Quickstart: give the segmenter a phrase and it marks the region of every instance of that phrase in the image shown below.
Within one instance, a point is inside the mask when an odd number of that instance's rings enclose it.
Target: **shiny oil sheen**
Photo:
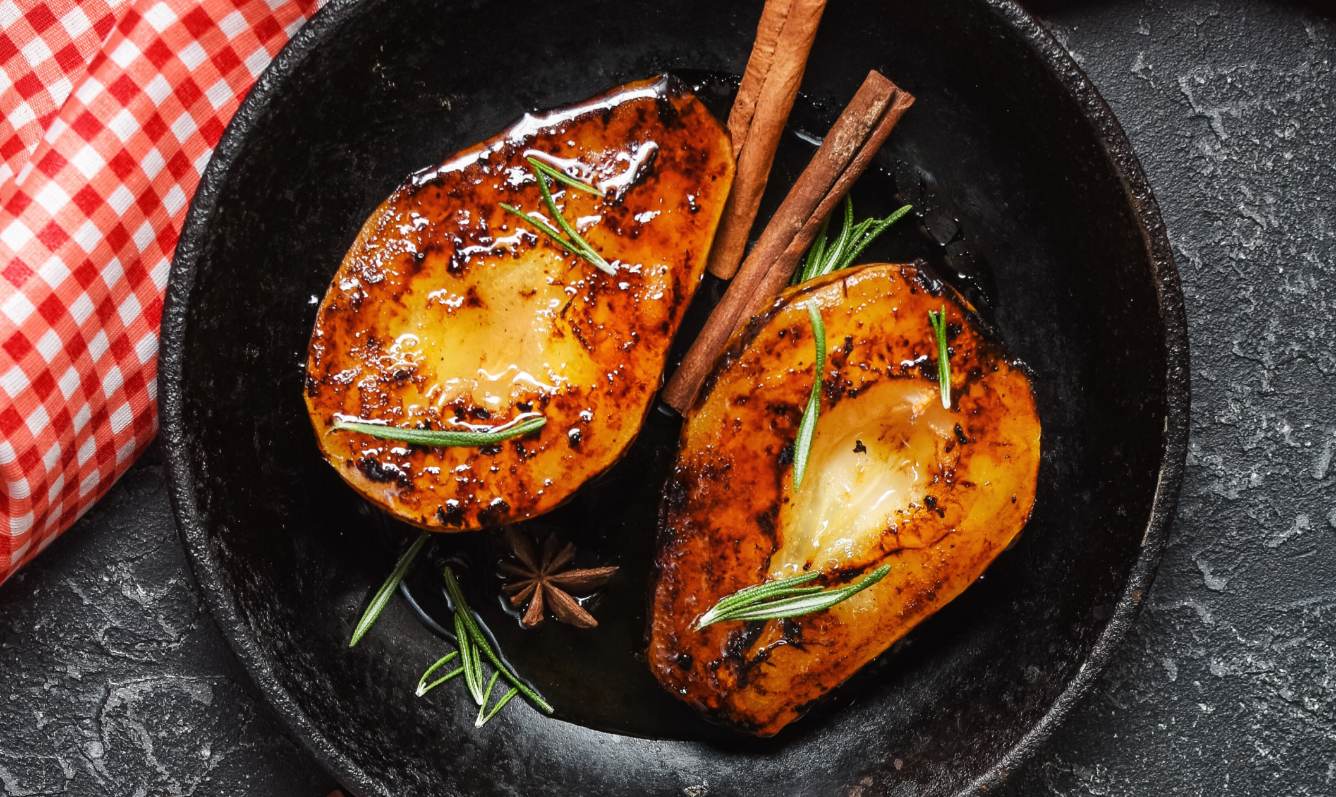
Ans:
[[[1024,527],[1034,503],[1039,465],[1041,426],[1028,376],[979,327],[974,309],[955,292],[909,265],[882,264],[859,267],[791,288],[735,336],[686,419],[676,464],[665,490],[650,628],[649,665],[666,690],[715,720],[760,735],[773,735],[973,583]],[[750,585],[807,572],[821,572],[824,586],[848,584],[884,564],[891,566],[888,577],[827,611],[766,623],[723,622],[697,631],[693,622],[721,598]],[[823,376],[822,406],[802,486],[792,487],[792,446],[812,382],[816,351],[807,307],[817,307],[825,322],[828,356]],[[937,346],[928,313],[945,307],[950,343],[951,407],[942,406],[937,379]]]
[[[703,104],[678,79],[662,78],[633,83],[574,107],[524,118],[510,129],[411,177],[371,214],[343,260],[319,308],[308,352],[304,398],[324,457],[358,493],[403,521],[436,531],[472,530],[531,518],[549,511],[617,460],[634,438],[660,382],[667,351],[700,279],[731,182],[734,165],[727,135]],[[526,161],[532,155],[600,189],[601,197],[553,184],[559,210],[615,268],[615,276],[599,270],[499,206],[505,202],[553,223]],[[486,447],[425,448],[330,428],[338,418],[407,428],[477,431],[538,414],[548,422],[535,434]]]

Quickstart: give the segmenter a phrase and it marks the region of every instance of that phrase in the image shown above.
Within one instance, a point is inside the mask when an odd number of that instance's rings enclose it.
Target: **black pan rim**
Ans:
[[[173,259],[164,309],[159,364],[160,428],[166,451],[173,510],[194,578],[218,627],[269,705],[283,720],[288,729],[340,783],[358,793],[380,793],[378,782],[331,741],[283,686],[238,611],[200,519],[183,418],[184,337],[188,327],[188,309],[205,232],[216,210],[220,185],[245,151],[248,135],[288,76],[359,11],[360,0],[332,0],[299,30],[258,79],[222,135],[192,201]],[[1151,267],[1160,320],[1164,330],[1166,414],[1157,484],[1140,550],[1110,618],[1083,663],[1045,713],[1007,753],[959,794],[975,794],[998,787],[1043,745],[1096,682],[1132,625],[1150,588],[1168,536],[1185,467],[1190,409],[1188,334],[1180,282],[1159,208],[1133,149],[1115,115],[1076,62],[1048,31],[1012,0],[982,0],[995,16],[1035,53],[1077,103],[1086,122],[1093,128],[1103,153],[1123,184],[1127,203],[1138,224]]]

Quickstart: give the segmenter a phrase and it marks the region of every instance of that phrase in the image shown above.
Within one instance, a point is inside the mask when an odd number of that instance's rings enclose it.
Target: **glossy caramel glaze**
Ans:
[[[882,264],[847,270],[788,290],[735,336],[686,421],[678,460],[664,496],[649,643],[650,669],[667,690],[716,720],[759,735],[773,735],[972,583],[1022,529],[1032,511],[1040,453],[1040,425],[1028,377],[996,344],[981,334],[974,312],[953,292],[925,278],[912,267]],[[825,612],[765,623],[722,622],[698,631],[692,627],[697,618],[725,595],[766,580],[819,569],[826,587],[848,583],[884,564],[891,566],[884,580]],[[792,489],[792,445],[813,378],[814,342],[806,305],[818,305],[826,326],[828,353],[821,410],[804,480],[799,490]],[[937,346],[927,313],[945,305],[949,325],[952,407],[942,409],[937,380]]]
[[[405,521],[437,531],[468,530],[531,518],[558,506],[586,481],[608,468],[631,442],[661,381],[667,349],[698,284],[734,172],[728,136],[701,103],[675,79],[659,78],[626,86],[575,107],[521,120],[514,127],[408,179],[369,217],[341,264],[319,309],[308,353],[305,398],[324,458],[361,494]],[[552,189],[561,212],[615,268],[614,277],[573,255],[498,206],[505,202],[553,223],[524,159],[535,155],[601,190],[598,197],[555,184]],[[465,431],[490,428],[529,415],[543,415],[548,423],[532,435],[481,448],[423,448],[330,429],[336,419],[365,420],[399,427]]]

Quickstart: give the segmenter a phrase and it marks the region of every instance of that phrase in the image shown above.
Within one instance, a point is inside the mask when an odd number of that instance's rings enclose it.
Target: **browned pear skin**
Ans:
[[[700,281],[734,172],[728,135],[696,97],[674,79],[662,78],[633,83],[572,108],[524,118],[513,127],[409,178],[371,214],[335,274],[318,311],[308,353],[305,399],[322,455],[357,492],[403,521],[434,531],[470,530],[524,520],[549,511],[615,462],[635,437],[661,380],[669,344]],[[609,276],[501,207],[505,202],[555,225],[526,160],[531,155],[568,171],[603,192],[599,197],[554,182],[551,189],[562,214],[617,271]],[[492,428],[517,418],[539,415],[547,422],[537,433],[484,447],[422,447],[331,428],[337,420],[363,420],[396,427],[467,431]]]
[[[773,735],[973,583],[1024,527],[1032,511],[1040,456],[1040,423],[1028,376],[981,330],[973,309],[952,291],[929,280],[911,266],[880,264],[845,270],[790,289],[735,335],[686,420],[677,462],[663,501],[649,644],[650,669],[666,689],[716,721],[762,736]],[[817,583],[829,587],[852,583],[884,564],[891,568],[884,580],[825,611],[763,624],[727,621],[696,630],[697,619],[720,599],[749,585],[816,570],[824,574]],[[813,380],[814,340],[807,305],[817,304],[825,323],[828,351],[820,415],[801,487],[793,489],[791,448]],[[937,345],[928,313],[944,307],[949,325],[951,406],[943,409],[937,379]]]

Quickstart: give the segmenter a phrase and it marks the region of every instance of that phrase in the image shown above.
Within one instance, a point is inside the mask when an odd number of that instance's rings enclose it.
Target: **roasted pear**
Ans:
[[[685,421],[680,450],[663,503],[649,645],[649,665],[664,688],[716,720],[759,735],[772,735],[969,586],[1022,529],[1032,511],[1040,453],[1040,424],[1028,377],[982,329],[973,309],[953,291],[927,279],[911,266],[881,264],[855,268],[791,288],[735,335]],[[885,564],[891,569],[881,581],[826,610],[777,622],[722,622],[697,630],[697,620],[720,599],[753,584],[813,572],[822,574],[814,584],[832,588],[855,583]],[[821,310],[828,347],[820,412],[801,486],[793,489],[793,445],[814,378],[815,345],[807,306]],[[950,408],[944,408],[937,378],[938,348],[928,313],[945,307],[949,340]]]
[[[304,397],[323,456],[358,493],[405,521],[436,531],[468,530],[531,518],[552,509],[614,462],[633,440],[659,385],[668,347],[699,282],[732,179],[733,161],[728,136],[699,100],[675,79],[663,78],[631,84],[575,107],[521,119],[514,127],[407,179],[370,215],[336,272],[318,312],[309,347]],[[450,447],[416,445],[334,428],[337,422],[361,422],[413,430],[484,432],[539,418],[545,422],[536,432],[490,445]],[[563,235],[563,220],[605,262],[600,265],[562,245],[541,225]],[[544,179],[557,212],[547,204],[538,181]],[[541,223],[533,223],[502,207],[503,203]],[[536,159],[551,175],[540,179]]]

